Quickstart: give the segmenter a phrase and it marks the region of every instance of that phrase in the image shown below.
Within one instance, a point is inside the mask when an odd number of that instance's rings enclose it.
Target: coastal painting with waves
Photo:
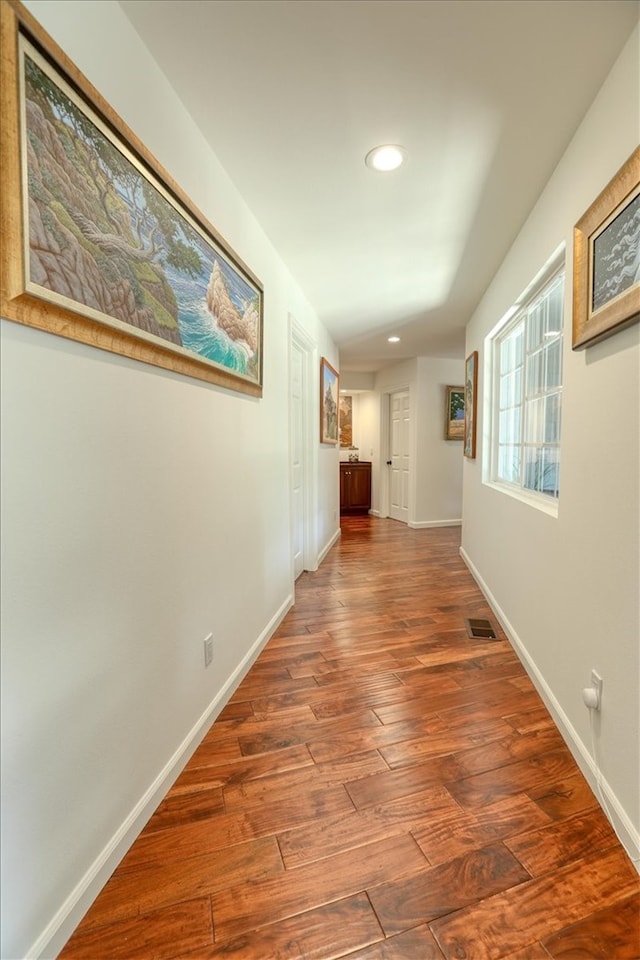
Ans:
[[[604,306],[616,297],[640,282],[640,194],[637,194],[594,240],[593,259],[593,290],[592,307],[594,311]]]
[[[136,335],[230,372],[239,379],[261,387],[262,367],[262,289],[257,282],[169,193],[36,51],[25,43],[23,54],[23,152],[26,175],[25,236],[28,240],[26,255],[29,290],[48,291],[55,300],[84,315],[118,327],[135,328]]]

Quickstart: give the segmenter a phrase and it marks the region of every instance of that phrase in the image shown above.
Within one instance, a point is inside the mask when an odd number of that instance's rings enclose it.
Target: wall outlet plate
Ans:
[[[204,664],[205,668],[211,664],[213,660],[213,638],[211,633],[204,640]]]
[[[591,670],[591,684],[592,688],[596,691],[597,697],[597,705],[596,709],[600,710],[602,699],[602,695],[603,681],[601,677],[596,670]]]

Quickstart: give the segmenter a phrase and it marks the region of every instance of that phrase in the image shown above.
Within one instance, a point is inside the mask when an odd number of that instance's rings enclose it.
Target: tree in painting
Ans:
[[[141,170],[138,165],[116,146],[114,141],[34,59],[24,54],[30,281],[110,319],[121,321],[249,377],[258,378],[260,339],[259,295],[224,256],[205,239]]]

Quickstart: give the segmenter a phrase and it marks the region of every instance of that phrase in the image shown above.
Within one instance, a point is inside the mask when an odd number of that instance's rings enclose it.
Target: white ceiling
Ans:
[[[162,0],[119,0],[122,7],[339,346],[342,371],[375,371],[391,362],[418,355],[463,357],[464,327],[633,28],[639,12],[637,0]],[[406,166],[388,175],[365,168],[364,156],[374,145],[399,142],[409,154]],[[398,345],[386,343],[391,332],[402,337]]]

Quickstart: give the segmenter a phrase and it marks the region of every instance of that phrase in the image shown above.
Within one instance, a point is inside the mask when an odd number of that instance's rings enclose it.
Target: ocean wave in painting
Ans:
[[[229,369],[242,374],[247,373],[247,350],[242,344],[234,342],[217,324],[207,306],[207,280],[188,280],[167,271],[170,284],[175,293],[178,305],[178,322],[183,346],[201,356],[220,364]]]
[[[593,303],[594,311],[602,307],[640,281],[640,193],[608,226],[594,242]]]

